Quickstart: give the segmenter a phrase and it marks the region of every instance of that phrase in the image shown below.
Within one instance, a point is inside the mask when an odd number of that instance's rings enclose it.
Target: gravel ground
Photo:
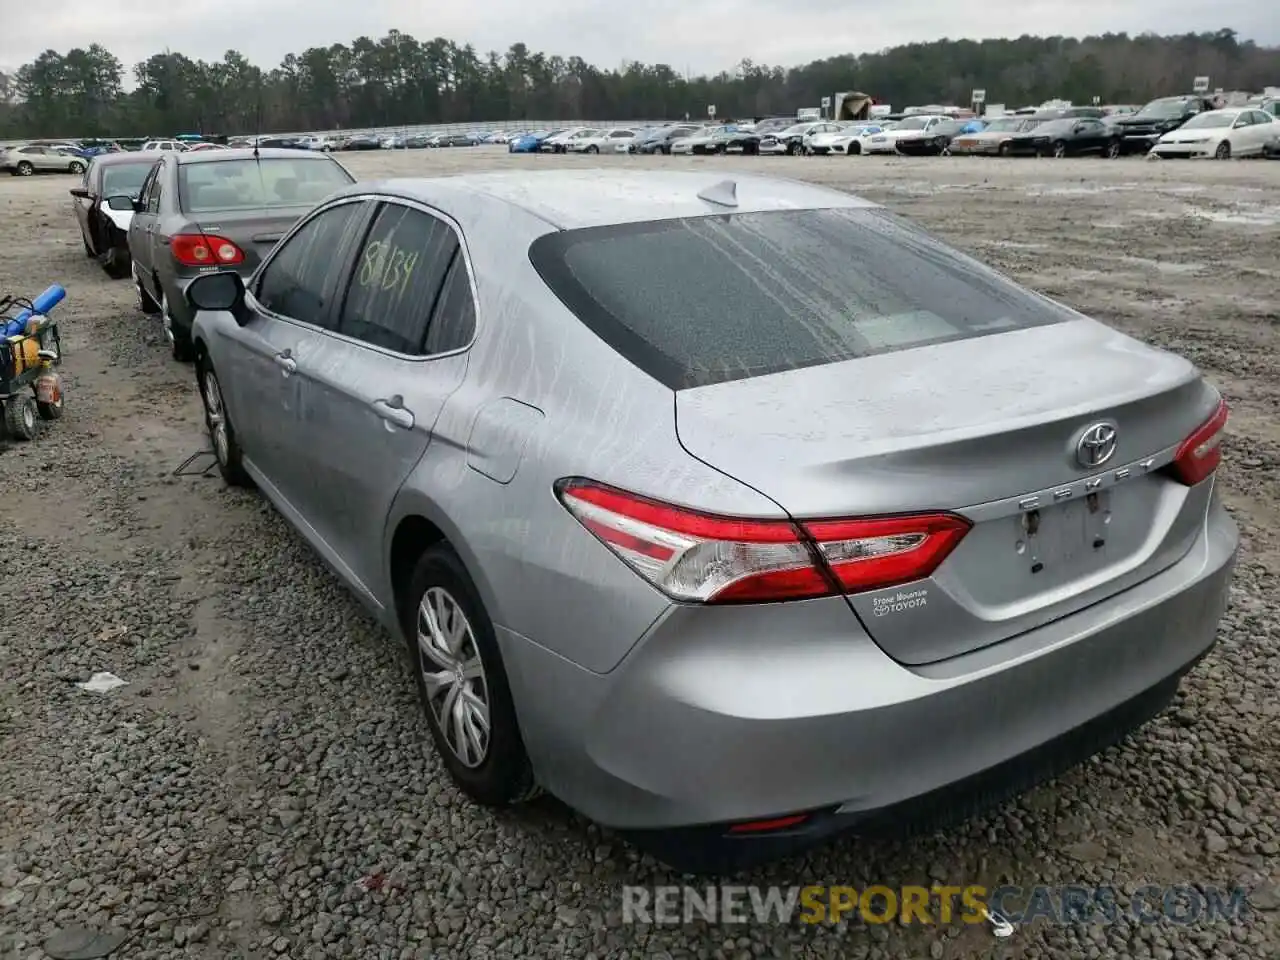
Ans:
[[[5,623],[0,651],[0,957],[39,960],[48,934],[74,924],[121,930],[130,938],[113,956],[130,958],[705,957],[1275,957],[1280,954],[1280,654],[1276,611],[1280,498],[1279,164],[877,159],[604,159],[593,163],[769,170],[846,187],[886,203],[1034,287],[1199,363],[1234,405],[1223,473],[1227,499],[1243,530],[1243,555],[1216,651],[1187,679],[1178,704],[1121,746],[962,830],[904,842],[840,844],[745,878],[756,883],[1109,883],[1130,892],[1144,883],[1244,884],[1254,892],[1247,924],[1031,926],[999,941],[984,927],[622,925],[620,886],[680,881],[549,799],[504,816],[474,808],[449,783],[433,754],[401,653],[262,500],[209,479],[171,476],[181,460],[204,447],[191,371],[168,359],[157,320],[137,314],[128,282],[112,283],[83,256],[63,178],[0,179],[0,211],[9,241],[0,260],[0,290],[34,293],[53,280],[65,284],[68,415],[34,443],[0,450],[0,586]],[[593,161],[582,158],[515,157],[481,148],[343,158],[360,177]],[[73,686],[98,671],[113,671],[129,684],[105,695]]]

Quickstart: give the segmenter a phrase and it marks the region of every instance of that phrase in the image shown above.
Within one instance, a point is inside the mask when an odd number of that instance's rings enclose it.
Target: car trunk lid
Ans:
[[[1057,619],[1146,579],[1173,564],[1190,549],[1206,510],[1212,484],[1188,488],[1161,472],[1179,445],[1212,414],[1218,397],[1190,363],[1132,340],[1093,321],[1082,320],[927,346],[676,392],[677,430],[689,453],[761,491],[798,519],[860,517],[947,510],[970,519],[972,529],[929,579],[848,597],[853,610],[882,649],[902,663],[924,664],[980,648]],[[1115,429],[1115,452],[1098,467],[1082,466],[1077,451],[1084,432],[1100,423]]]
[[[216,212],[202,213],[182,231],[221,237],[235,243],[244,254],[244,261],[235,268],[244,276],[250,275],[275,246],[300,218],[313,208],[309,205],[272,208],[269,212],[261,210]],[[198,272],[201,268],[190,268]]]

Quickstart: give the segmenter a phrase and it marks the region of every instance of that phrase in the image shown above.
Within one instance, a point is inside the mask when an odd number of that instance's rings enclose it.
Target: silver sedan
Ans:
[[[1237,532],[1215,491],[1226,405],[1193,366],[1016,285],[867,201],[820,187],[753,176],[595,170],[485,175],[353,185],[305,217],[246,281],[232,272],[201,275],[188,288],[205,420],[225,479],[257,486],[386,626],[406,638],[435,744],[453,779],[479,803],[509,805],[544,788],[679,867],[714,871],[778,855],[872,821],[971,811],[1088,756],[1165,707],[1183,675],[1213,645],[1237,549]]]

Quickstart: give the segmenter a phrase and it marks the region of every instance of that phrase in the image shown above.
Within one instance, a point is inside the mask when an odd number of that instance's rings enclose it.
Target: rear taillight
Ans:
[[[171,249],[174,257],[181,265],[194,267],[238,265],[246,259],[243,251],[231,240],[216,235],[195,233],[174,235],[171,239]]]
[[[788,520],[750,520],[709,515],[655,501],[587,480],[573,479],[557,484],[558,497],[573,516],[640,576],[673,599],[688,602],[719,603],[769,602],[858,592],[894,586],[929,576],[969,530],[969,521],[946,513],[879,518],[792,522]]]
[[[1221,442],[1224,429],[1228,419],[1228,407],[1225,400],[1220,400],[1218,408],[1212,416],[1182,443],[1171,466],[1174,474],[1178,479],[1189,486],[1197,484],[1215,472],[1221,461]]]

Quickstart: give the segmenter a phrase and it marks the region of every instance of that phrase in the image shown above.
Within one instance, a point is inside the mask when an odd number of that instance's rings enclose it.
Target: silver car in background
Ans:
[[[406,637],[433,739],[454,781],[479,803],[509,805],[543,788],[682,869],[723,870],[793,851],[832,834],[971,812],[1052,775],[1120,738],[1170,702],[1182,674],[1213,646],[1239,538],[1214,489],[1227,407],[1192,365],[1016,285],[867,201],[815,186],[746,175],[731,183],[698,173],[593,170],[483,175],[353,185],[304,218],[249,278],[215,272],[190,283],[198,377],[210,435],[226,480],[255,484],[386,626]]]
[[[190,361],[192,315],[183,293],[189,280],[212,269],[234,269],[247,278],[295,221],[328,195],[354,182],[354,177],[329,154],[285,149],[248,149],[148,153],[159,159],[137,197],[108,198],[108,208],[133,212],[128,231],[131,270],[140,311],[161,316],[174,359]]]

